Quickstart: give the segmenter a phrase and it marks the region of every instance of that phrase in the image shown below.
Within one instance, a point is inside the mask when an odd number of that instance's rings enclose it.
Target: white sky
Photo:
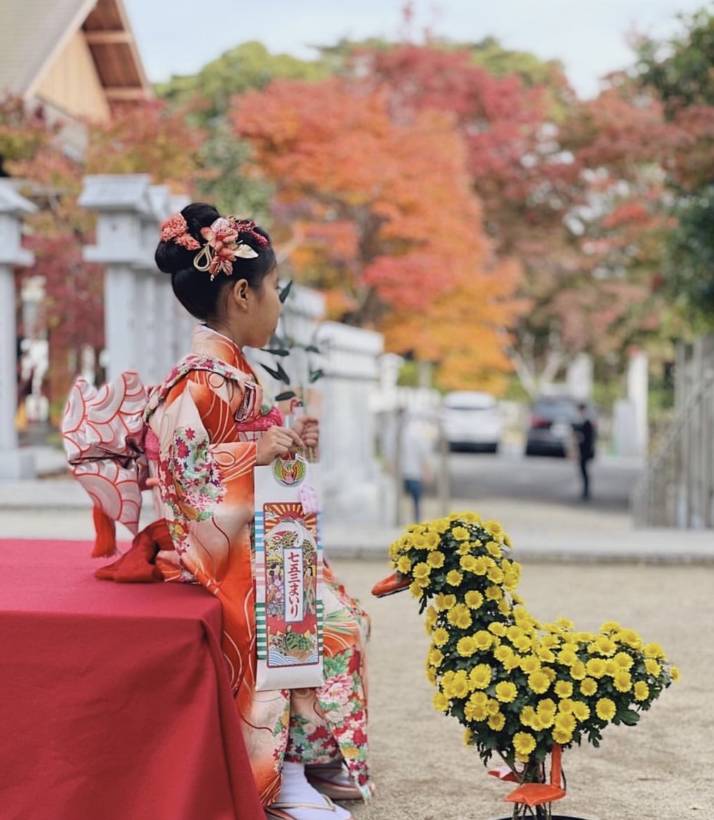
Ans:
[[[309,45],[333,43],[342,36],[360,38],[373,35],[394,38],[400,34],[402,0],[261,0],[252,3],[236,0],[125,0],[150,80],[163,81],[173,74],[192,73],[227,49],[245,40],[260,40],[273,51],[282,51],[305,57],[315,56]],[[415,31],[428,26],[438,35],[474,42],[492,34],[508,48],[530,51],[543,58],[559,58],[564,64],[571,82],[584,97],[597,92],[599,76],[632,62],[632,57],[625,35],[634,29],[660,38],[677,30],[677,13],[690,13],[708,4],[705,0],[416,0]]]

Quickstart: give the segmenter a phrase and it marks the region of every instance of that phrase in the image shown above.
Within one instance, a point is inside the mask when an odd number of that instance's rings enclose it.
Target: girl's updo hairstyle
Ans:
[[[200,250],[190,250],[173,240],[159,241],[155,254],[155,262],[160,271],[171,275],[172,288],[176,297],[189,313],[202,322],[218,319],[221,312],[221,295],[226,287],[242,279],[246,280],[252,289],[259,290],[265,277],[275,268],[276,260],[269,235],[258,226],[251,231],[240,231],[238,240],[249,245],[259,255],[249,259],[239,257],[234,260],[232,276],[219,272],[212,281],[208,272],[194,268],[194,259]],[[190,204],[181,211],[181,216],[185,219],[189,234],[202,247],[207,243],[201,234],[201,228],[208,227],[221,216],[214,206],[199,202]],[[261,244],[255,240],[256,233],[268,240]]]

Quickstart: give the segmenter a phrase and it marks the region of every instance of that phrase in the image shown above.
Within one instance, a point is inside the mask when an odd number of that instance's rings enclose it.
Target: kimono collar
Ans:
[[[245,372],[252,372],[241,349],[233,340],[204,324],[197,324],[193,330],[191,346],[191,353],[201,356],[208,356],[222,361]]]

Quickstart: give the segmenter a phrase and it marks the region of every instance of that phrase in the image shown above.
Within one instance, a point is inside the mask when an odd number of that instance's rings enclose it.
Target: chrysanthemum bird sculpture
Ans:
[[[389,549],[395,573],[374,586],[373,594],[382,597],[408,588],[426,612],[426,628],[432,642],[427,657],[427,677],[435,687],[434,708],[457,718],[465,727],[465,742],[476,747],[484,765],[496,754],[506,764],[488,773],[519,784],[505,799],[514,804],[512,817],[554,818],[552,804],[566,795],[560,768],[561,750],[586,740],[597,747],[608,724],[635,725],[664,689],[679,677],[678,670],[666,661],[662,648],[656,643],[644,644],[638,633],[609,620],[597,633],[576,631],[568,619],[541,624],[527,610],[517,591],[522,568],[510,556],[510,540],[497,521],[482,521],[475,513],[465,513],[412,526]],[[551,761],[549,777],[544,766],[549,754]]]

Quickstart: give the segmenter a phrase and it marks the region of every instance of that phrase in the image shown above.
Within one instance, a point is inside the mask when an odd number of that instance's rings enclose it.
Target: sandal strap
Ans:
[[[336,807],[334,803],[327,795],[323,795],[324,801],[326,802],[320,803],[286,802],[278,802],[270,804],[267,809],[273,808],[278,809],[315,809],[336,812]]]

